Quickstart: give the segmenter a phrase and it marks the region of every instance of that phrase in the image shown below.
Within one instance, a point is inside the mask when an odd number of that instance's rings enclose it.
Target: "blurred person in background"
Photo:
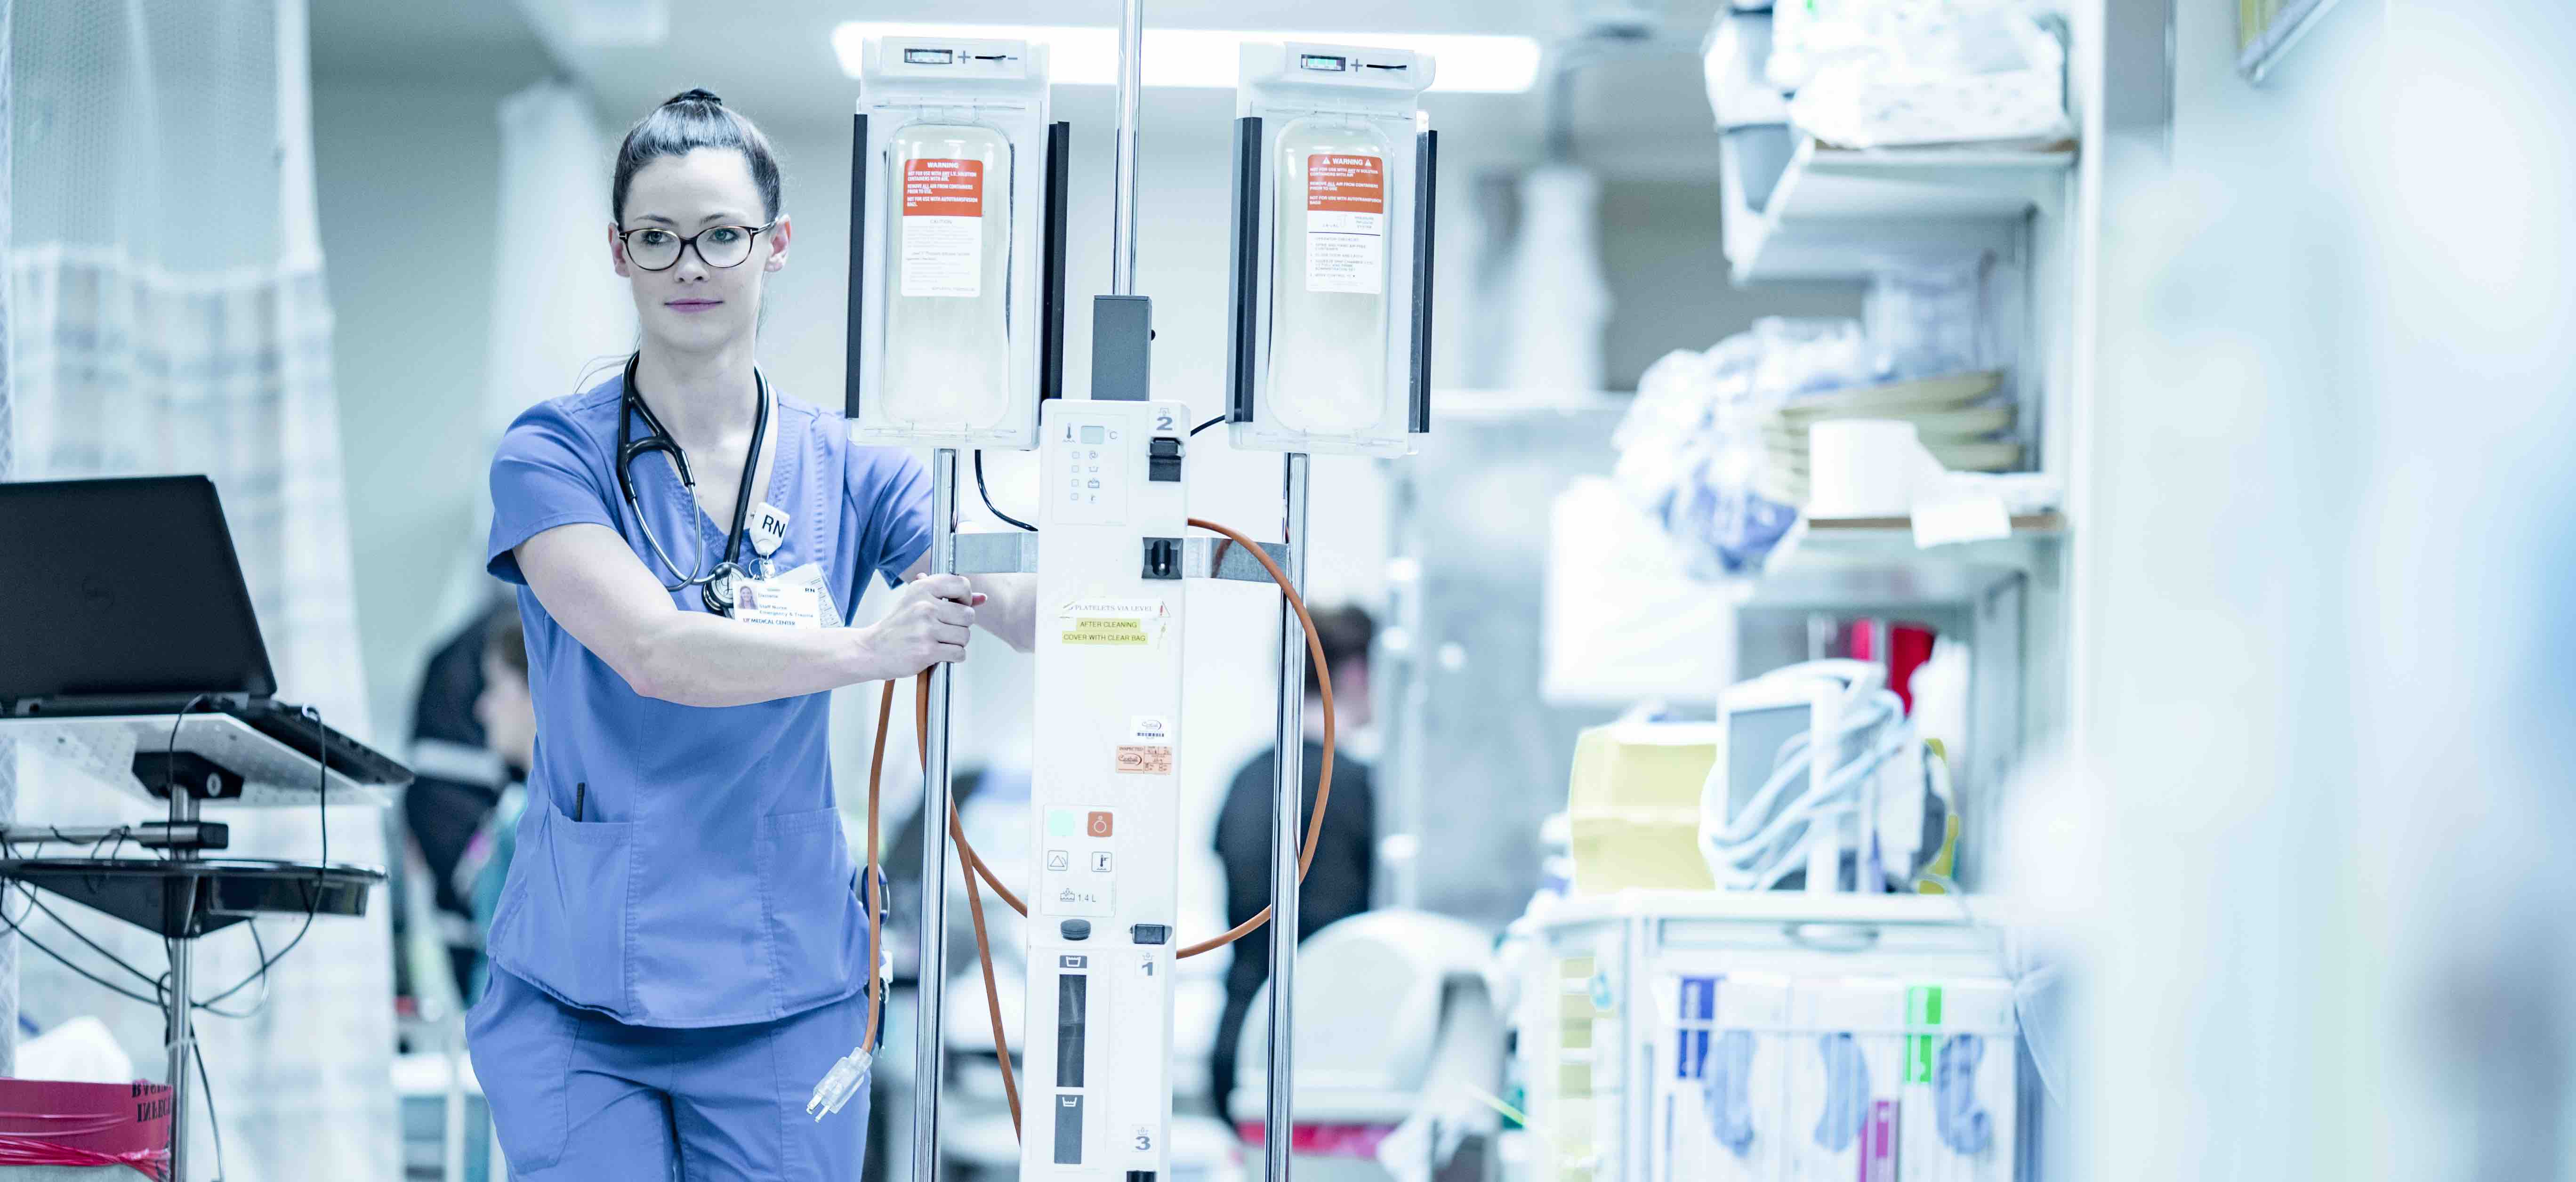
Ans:
[[[1339,751],[1333,762],[1332,791],[1312,862],[1299,895],[1299,942],[1326,926],[1369,909],[1373,890],[1376,835],[1374,794],[1370,768]],[[1271,902],[1271,863],[1276,747],[1249,760],[1232,779],[1216,825],[1214,846],[1224,869],[1228,928],[1247,922]],[[1311,612],[1330,673],[1337,730],[1342,739],[1373,720],[1369,658],[1376,630],[1372,618],[1362,609],[1347,605]],[[1218,1116],[1232,1124],[1231,1102],[1237,1074],[1238,1046],[1257,991],[1270,975],[1270,944],[1266,933],[1234,942],[1225,982],[1226,998],[1210,1062],[1210,1095]],[[1312,818],[1322,767],[1323,706],[1316,670],[1307,666],[1302,816]]]
[[[438,647],[423,673],[414,708],[410,751],[416,778],[401,798],[401,821],[428,872],[441,944],[446,948],[459,995],[470,999],[482,954],[482,928],[475,923],[469,898],[456,889],[458,862],[478,829],[486,824],[510,773],[488,744],[485,727],[479,720],[478,700],[485,690],[486,653],[493,625],[506,615],[515,630],[516,607],[505,601],[475,617]],[[417,995],[420,986],[412,985],[403,992]]]
[[[506,772],[506,785],[457,860],[447,886],[469,903],[478,942],[490,930],[515,847],[515,831],[526,806],[526,778],[533,765],[537,722],[529,684],[524,632],[514,605],[497,612],[485,628],[486,642],[480,656],[483,687],[474,704],[474,715],[485,731],[490,751],[500,758]],[[465,999],[478,1000],[486,981],[486,967],[478,963]]]

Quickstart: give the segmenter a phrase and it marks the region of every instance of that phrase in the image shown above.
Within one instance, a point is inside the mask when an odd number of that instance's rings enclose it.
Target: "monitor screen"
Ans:
[[[1727,712],[1728,818],[1738,817],[1771,776],[1778,763],[1778,754],[1788,743],[1811,729],[1811,706],[1798,704]],[[1809,762],[1802,754],[1793,781],[1776,800],[1791,800],[1804,790],[1805,770]]]

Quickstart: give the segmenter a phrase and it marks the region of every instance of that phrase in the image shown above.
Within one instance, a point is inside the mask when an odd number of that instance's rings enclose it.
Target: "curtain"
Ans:
[[[314,706],[334,725],[366,739],[327,308],[315,221],[304,0],[93,0],[31,7],[17,14],[12,98],[14,231],[8,252],[16,472],[20,479],[205,472],[218,486],[284,697]],[[256,1009],[248,1019],[201,1018],[200,1034],[230,1180],[396,1177],[399,1166],[389,1075],[393,1039],[386,907],[364,920],[320,919],[269,977],[227,1003]],[[158,1014],[87,984],[44,956],[28,956],[21,997],[31,1018],[45,1026],[86,1012],[105,1018],[140,1068],[163,1064]],[[23,818],[85,824],[150,818],[154,811],[53,765],[21,760],[18,787]],[[322,852],[316,811],[221,809],[236,855],[311,860]],[[378,810],[351,807],[329,810],[329,860],[382,866],[386,855]],[[199,943],[201,998],[248,977],[260,962],[248,935],[238,928]],[[160,941],[93,914],[57,906],[85,934],[147,974],[162,970]],[[214,1144],[201,1121],[192,1134],[200,1176],[214,1177]],[[59,951],[87,952],[41,916],[28,930]],[[300,918],[261,921],[270,950],[293,936]]]
[[[611,143],[604,137],[585,93],[567,81],[549,79],[513,94],[499,105],[500,163],[496,217],[514,230],[495,241],[488,374],[480,415],[486,455],[512,420],[528,407],[595,382],[633,346],[636,332],[631,297],[607,263],[605,231],[609,221]],[[447,636],[494,602],[499,586],[484,572],[483,549],[491,513],[487,490],[480,490],[472,533],[460,541],[456,573],[443,593],[435,635]]]
[[[1503,303],[1512,334],[1503,351],[1502,387],[1536,391],[1598,391],[1607,382],[1603,335],[1612,307],[1603,268],[1599,220],[1600,181],[1592,173],[1566,165],[1549,165],[1531,173],[1522,181],[1520,226],[1507,267],[1508,284]]]

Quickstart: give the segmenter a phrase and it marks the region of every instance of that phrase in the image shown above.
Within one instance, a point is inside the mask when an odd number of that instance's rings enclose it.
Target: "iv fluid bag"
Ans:
[[[907,426],[983,429],[995,426],[1008,409],[1009,333],[1007,310],[1011,232],[1011,146],[1001,133],[983,127],[919,123],[898,130],[889,143],[888,253],[884,377],[887,418]]]
[[[1385,415],[1388,199],[1385,138],[1358,118],[1322,116],[1296,119],[1279,133],[1268,402],[1280,424],[1298,432],[1348,435],[1371,427]]]

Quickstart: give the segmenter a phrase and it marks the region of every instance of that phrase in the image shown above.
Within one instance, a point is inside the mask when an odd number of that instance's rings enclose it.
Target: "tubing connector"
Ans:
[[[818,1123],[824,1116],[839,1112],[866,1082],[873,1057],[872,1052],[864,1048],[858,1048],[835,1064],[816,1087],[806,1110]]]

